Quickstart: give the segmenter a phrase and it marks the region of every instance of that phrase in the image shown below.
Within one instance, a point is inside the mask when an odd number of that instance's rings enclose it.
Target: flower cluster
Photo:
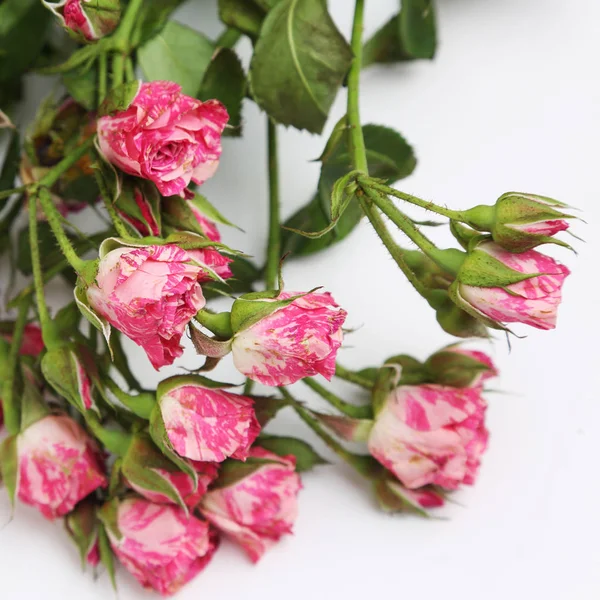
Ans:
[[[351,51],[328,17],[324,2],[314,26],[329,31],[337,61],[314,53],[315,69],[339,63],[339,72],[309,73],[324,88],[318,110],[296,111],[303,95],[292,87],[278,90],[275,103],[267,92],[273,47],[262,28],[254,50],[250,94],[268,114],[271,213],[266,265],[260,266],[222,240],[220,226],[232,224],[196,189],[217,172],[224,135],[240,133],[239,113],[248,88],[245,73],[232,48],[222,48],[234,28],[215,45],[202,38],[197,47],[210,46],[200,79],[158,60],[165,52],[152,46],[163,29],[166,45],[182,26],[167,20],[171,7],[158,10],[139,0],[128,1],[122,20],[119,0],[41,0],[71,37],[81,44],[65,63],[39,67],[46,72],[62,74],[67,95],[43,102],[22,146],[16,134],[9,151],[20,186],[0,192],[11,204],[0,220],[0,255],[11,242],[10,230],[22,210],[29,214],[27,236],[20,235],[16,267],[33,282],[10,295],[16,318],[0,322],[0,473],[10,500],[35,508],[49,520],[63,519],[84,563],[112,571],[119,563],[144,587],[171,596],[206,568],[224,536],[236,543],[254,563],[295,527],[302,473],[325,462],[305,440],[269,434],[264,428],[282,407],[292,408],[323,442],[364,477],[384,510],[425,512],[442,507],[449,493],[476,481],[487,444],[485,385],[499,373],[487,353],[454,344],[422,361],[403,353],[359,372],[349,371],[336,362],[345,339],[347,312],[325,288],[284,289],[281,260],[286,251],[316,252],[346,236],[341,214],[354,209],[353,223],[364,213],[418,293],[429,303],[443,329],[456,337],[488,336],[488,330],[518,323],[545,330],[554,328],[568,268],[536,249],[541,244],[567,245],[556,237],[573,219],[562,203],[532,194],[505,193],[494,205],[454,211],[397,191],[369,170],[357,109],[352,103],[324,149],[318,198],[283,225],[279,221],[275,122],[320,132],[322,114],[350,69],[348,85],[357,86],[361,43]],[[169,365],[179,369],[187,337],[200,359],[195,369],[165,378],[152,391],[137,380],[122,344],[123,336],[142,349],[135,355],[158,371]],[[460,248],[440,249],[395,205],[393,197],[446,215]],[[60,273],[74,290],[74,300],[52,315],[45,301],[44,284]],[[314,412],[286,387],[302,381],[334,407],[333,413]],[[91,210],[103,213],[102,229],[84,235],[68,221],[69,212]],[[324,386],[336,376],[358,385],[364,397],[359,405]],[[240,373],[235,385],[222,383],[204,375],[226,359]],[[408,251],[392,242],[383,214],[419,247]],[[385,167],[399,177],[415,166],[409,146],[407,164]],[[216,295],[227,298],[229,309],[216,313],[209,304]],[[361,454],[344,449],[337,438],[363,444]],[[136,81],[135,60],[149,82]],[[10,119],[0,110],[1,127],[11,128]],[[253,394],[255,384],[271,389]],[[161,80],[167,70],[177,81]]]

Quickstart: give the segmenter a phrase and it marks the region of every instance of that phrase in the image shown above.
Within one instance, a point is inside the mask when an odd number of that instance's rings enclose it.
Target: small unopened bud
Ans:
[[[112,32],[118,25],[121,13],[120,0],[61,0],[57,1],[42,0],[44,5],[54,13],[68,32],[77,40],[90,42],[95,41]]]

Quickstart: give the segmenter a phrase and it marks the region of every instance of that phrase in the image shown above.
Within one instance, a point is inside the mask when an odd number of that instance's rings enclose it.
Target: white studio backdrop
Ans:
[[[419,163],[414,175],[400,183],[401,189],[456,209],[493,201],[503,192],[513,190],[549,195],[580,208],[588,224],[576,223],[575,230],[587,243],[572,240],[581,254],[548,250],[572,268],[555,332],[515,328],[525,339],[513,339],[511,351],[502,335],[488,348],[502,372],[489,396],[488,425],[492,436],[477,485],[455,494],[436,520],[380,513],[364,484],[321,445],[290,412],[284,411],[270,429],[305,436],[335,464],[305,475],[295,536],[286,538],[254,567],[234,545],[225,542],[205,572],[181,591],[177,598],[242,598],[250,600],[401,597],[425,600],[526,600],[596,600],[600,595],[600,519],[597,508],[600,495],[600,401],[596,376],[600,365],[598,311],[600,245],[598,172],[600,128],[600,3],[596,0],[437,0],[441,43],[436,60],[369,68],[362,77],[361,98],[362,122],[383,124],[399,130],[415,148]],[[348,239],[325,253],[286,264],[284,274],[290,291],[325,285],[349,314],[347,325],[356,329],[338,356],[343,365],[357,368],[380,363],[388,356],[406,351],[421,359],[452,340],[436,324],[432,310],[410,288],[367,223],[362,223]],[[97,600],[114,597],[107,575],[81,574],[77,553],[59,524],[46,522],[35,510],[18,505],[13,516],[6,495],[0,492],[0,597],[8,599]],[[225,242],[261,258],[266,229],[265,119],[251,103],[246,102],[244,137],[225,140],[220,171],[202,190],[215,204],[247,232],[226,231]],[[344,110],[345,93],[340,92],[324,138],[281,128],[280,157],[284,217],[309,200],[318,179],[318,164],[310,161],[320,155],[327,134]],[[180,21],[213,35],[220,30],[214,1],[190,0],[176,15]],[[127,346],[134,366],[147,385],[201,363],[191,350],[174,366],[155,373],[141,350]],[[369,35],[397,10],[397,0],[368,0],[365,35]],[[151,598],[124,570],[120,570],[117,597],[123,600]],[[349,34],[353,1],[330,0],[331,12],[344,33]],[[242,381],[228,362],[216,372],[216,379]],[[28,90],[40,97],[50,88],[47,80],[31,79]],[[57,286],[47,288],[57,306],[69,296]],[[300,384],[298,395],[322,407]],[[356,394],[351,385],[336,386],[341,393]],[[451,241],[445,233],[431,232],[442,243]],[[247,60],[251,50],[245,42],[240,48]]]

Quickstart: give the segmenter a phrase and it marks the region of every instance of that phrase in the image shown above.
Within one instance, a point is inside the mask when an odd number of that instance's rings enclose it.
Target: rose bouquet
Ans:
[[[7,148],[0,176],[0,251],[19,279],[8,283],[0,328],[0,390],[3,430],[0,469],[9,499],[37,508],[47,519],[63,519],[85,565],[103,566],[113,579],[119,563],[145,587],[170,596],[207,567],[223,536],[238,544],[254,563],[295,526],[301,474],[324,462],[304,439],[267,434],[265,427],[284,408],[291,409],[327,446],[361,475],[383,510],[427,515],[443,505],[452,491],[475,482],[487,441],[485,387],[499,373],[486,353],[453,343],[422,361],[403,353],[355,372],[336,362],[344,340],[347,314],[319,280],[312,289],[288,290],[284,285],[285,263],[343,242],[364,217],[372,226],[400,271],[432,310],[439,325],[456,338],[486,338],[517,323],[544,330],[554,328],[567,268],[537,248],[547,243],[569,248],[557,235],[568,228],[572,217],[563,203],[539,195],[508,192],[494,202],[456,211],[399,190],[393,184],[411,173],[416,163],[412,148],[399,133],[380,125],[361,124],[359,108],[360,72],[372,63],[433,58],[436,46],[435,10],[430,0],[403,0],[398,13],[367,42],[362,37],[364,0],[356,0],[350,41],[337,29],[323,0],[218,0],[224,30],[213,40],[170,18],[182,0],[6,0],[0,7],[0,124]],[[269,229],[265,264],[222,242],[221,227],[233,224],[201,192],[204,181],[217,176],[223,136],[242,136],[242,102],[253,101],[264,111],[268,143]],[[338,119],[320,157],[321,173],[315,198],[281,223],[277,138],[280,124],[319,134],[329,117]],[[135,355],[159,370],[182,357],[186,335],[202,360],[197,370],[164,378],[154,390],[139,383],[122,345],[123,336],[135,344]],[[60,85],[39,107],[35,120],[20,131],[11,118],[20,98],[23,76],[31,71],[56,78]],[[424,232],[434,222],[415,220],[403,210],[409,204],[444,217],[457,244],[439,248]],[[51,314],[43,287],[60,276],[73,291],[73,301]],[[328,413],[311,409],[287,387],[299,381],[332,405]],[[222,359],[235,366],[242,386],[215,381],[209,374]],[[326,383],[335,377],[353,383],[364,399],[357,403],[339,395]],[[100,215],[93,233],[83,233],[71,223],[70,214],[83,211]],[[242,35],[252,40],[252,58],[246,70],[234,49]],[[338,91],[347,97],[345,115],[329,114]],[[227,311],[214,311],[216,296],[229,302]],[[408,238],[408,248],[396,242],[395,229]],[[360,443],[362,450],[350,450],[346,442]]]

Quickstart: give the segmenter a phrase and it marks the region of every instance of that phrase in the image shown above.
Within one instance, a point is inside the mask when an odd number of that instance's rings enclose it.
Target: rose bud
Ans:
[[[109,251],[104,242],[101,248],[99,268],[94,283],[87,288],[86,294],[90,307],[99,315],[143,348],[155,369],[172,364],[183,352],[180,340],[189,321],[206,303],[199,283],[211,279],[213,272],[227,277],[229,259],[212,249],[185,250],[173,244],[158,246],[118,247]]]
[[[214,221],[210,220],[193,200],[190,200],[189,206],[203,233],[210,240],[217,242],[221,242],[221,235]]]
[[[292,533],[292,527],[297,516],[297,495],[302,486],[299,475],[295,471],[295,457],[291,455],[282,457],[258,447],[253,447],[247,462],[242,467],[244,472],[236,473],[240,468],[239,463],[226,463],[224,467],[222,488],[217,480],[216,487],[205,495],[200,505],[200,511],[214,526],[240,544],[253,562],[257,562],[268,548],[280,539],[282,535]],[[229,474],[234,480],[227,484]],[[250,471],[251,466],[256,467]]]
[[[41,330],[39,326],[35,324],[26,324],[24,330],[21,345],[19,352],[22,355],[36,357],[44,350],[44,345]],[[14,327],[14,323],[8,322],[2,322],[0,325],[0,334],[6,341],[11,342],[12,338],[12,332]]]
[[[18,471],[16,495],[23,503],[37,507],[46,518],[53,519],[69,513],[80,500],[98,488],[106,486],[107,482],[96,445],[83,429],[70,417],[63,415],[48,415],[35,422],[17,436],[17,455]]]
[[[62,0],[51,2],[47,0],[42,0],[43,4],[51,10],[59,19],[62,24],[72,36],[79,41],[95,41],[110,33],[115,29],[119,22],[121,10],[119,0]]]
[[[159,505],[137,497],[129,497],[122,501],[113,501],[103,507],[99,516],[104,522],[112,549],[123,566],[147,589],[153,589],[163,595],[172,595],[201,572],[209,562],[218,546],[218,540],[206,522],[188,514],[181,508],[169,505]]]
[[[115,208],[120,217],[138,233],[142,236],[155,236],[159,237],[161,233],[160,196],[156,188],[151,182],[126,177],[121,187],[121,192],[115,203]]]
[[[65,516],[65,525],[67,532],[76,545],[79,551],[81,559],[82,567],[88,564],[94,567],[98,565],[100,561],[98,542],[98,522],[96,514],[96,507],[94,503],[85,499],[77,505],[72,512]]]
[[[217,99],[203,102],[182,94],[180,85],[167,81],[143,83],[127,110],[99,118],[97,128],[100,148],[106,159],[127,173],[153,181],[163,196],[178,195],[184,197],[193,196],[186,189],[191,181],[201,184],[215,173],[221,152],[221,135],[229,116],[225,108]]]
[[[441,350],[429,357],[425,363],[425,367],[435,383],[456,387],[482,387],[485,381],[498,375],[498,372],[490,357],[483,352],[463,348],[457,345],[452,345]]]
[[[277,298],[273,298],[274,306],[273,312],[240,328],[234,327],[234,336],[232,342],[233,361],[237,369],[250,379],[269,386],[278,386],[291,384],[303,378],[320,374],[330,380],[334,376],[336,355],[343,338],[342,326],[348,313],[337,305],[329,293],[310,293],[303,295],[296,293],[282,292]],[[234,303],[232,310],[232,323],[238,306],[244,310],[252,303],[257,310],[270,299],[261,298],[254,300],[242,297]],[[301,296],[290,302],[284,301],[295,296]]]
[[[552,329],[556,326],[557,310],[561,300],[561,289],[565,279],[570,273],[569,269],[549,257],[534,250],[514,254],[489,241],[484,241],[476,246],[474,250],[467,255],[451,288],[454,301],[465,310],[492,326],[504,323],[519,322],[541,329]]]
[[[447,489],[456,489],[461,484],[474,484],[482,453],[486,448],[488,436],[484,423],[486,404],[479,388],[456,388],[437,385],[420,385],[416,386],[400,386],[390,393],[376,415],[375,422],[368,437],[368,447],[371,455],[394,474],[408,489],[416,489],[431,483]]]
[[[422,515],[427,515],[427,509],[443,507],[444,503],[444,498],[429,486],[416,489],[409,489],[400,484],[396,479],[388,475],[379,480],[375,484],[374,489],[376,497],[382,509],[388,512],[415,512]]]
[[[158,504],[176,504],[194,509],[218,474],[218,465],[214,463],[193,461],[189,461],[196,473],[195,481],[191,475],[180,470],[164,456],[146,435],[137,434],[133,439],[122,461],[122,472],[129,486],[146,499]]]
[[[508,251],[520,253],[531,249],[540,244],[557,241],[551,238],[556,234],[569,228],[569,224],[567,220],[575,217],[562,211],[567,205],[553,199],[537,195],[509,192],[501,196],[494,206],[480,205],[465,212],[466,220],[471,226],[480,231],[489,231],[497,244]]]
[[[175,376],[161,382],[157,390],[157,405],[151,418],[151,422],[160,417],[172,448],[180,456],[196,461],[221,462],[229,457],[244,460],[248,455],[249,449],[261,430],[253,409],[254,402],[251,398],[219,389],[218,385],[202,377],[190,376]]]

